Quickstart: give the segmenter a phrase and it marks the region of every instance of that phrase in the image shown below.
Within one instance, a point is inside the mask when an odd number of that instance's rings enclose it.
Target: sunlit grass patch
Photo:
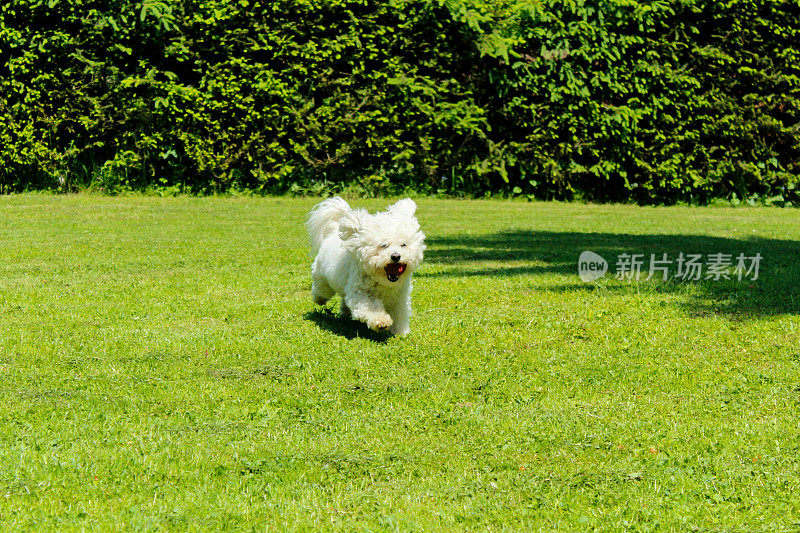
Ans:
[[[3,529],[371,529],[632,529],[793,530],[800,524],[797,402],[800,382],[799,230],[794,210],[663,208],[420,199],[419,216],[429,244],[426,262],[417,274],[411,336],[402,339],[377,334],[337,315],[336,301],[321,309],[310,303],[309,258],[301,223],[314,199],[171,198],[20,195],[0,198],[0,371],[4,392],[0,408],[0,521]],[[577,276],[577,257],[585,249],[611,259],[620,253],[759,252],[765,257],[759,279],[746,282],[619,281],[610,275],[587,284]],[[389,202],[372,200],[362,203],[375,210]]]

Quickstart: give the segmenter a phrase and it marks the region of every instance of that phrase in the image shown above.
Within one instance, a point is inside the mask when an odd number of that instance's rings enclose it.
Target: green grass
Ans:
[[[663,208],[421,199],[418,214],[430,246],[417,278],[411,336],[387,339],[312,305],[303,220],[314,199],[175,198],[20,195],[0,198],[0,406],[0,529],[272,530],[276,529],[409,530],[797,530],[800,526],[800,228],[797,211],[762,208]],[[608,278],[586,285],[577,278],[577,255],[588,248],[612,261],[616,253],[759,252],[765,257],[756,282],[681,283],[623,282]],[[352,202],[376,209],[388,201]]]

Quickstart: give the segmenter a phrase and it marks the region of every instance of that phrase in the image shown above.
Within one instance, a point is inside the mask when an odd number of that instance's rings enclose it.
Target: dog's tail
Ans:
[[[311,255],[316,255],[324,239],[334,233],[338,232],[339,225],[338,221],[347,213],[351,210],[349,204],[339,196],[327,199],[316,205],[308,215],[305,224],[308,232],[313,254]]]

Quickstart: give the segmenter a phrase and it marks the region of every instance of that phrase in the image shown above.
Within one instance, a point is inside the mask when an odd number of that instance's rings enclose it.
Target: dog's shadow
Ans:
[[[303,318],[317,324],[320,328],[350,340],[360,338],[384,345],[391,337],[390,332],[375,332],[370,329],[363,323],[342,316],[333,312],[331,308],[327,307],[323,307],[305,313]]]

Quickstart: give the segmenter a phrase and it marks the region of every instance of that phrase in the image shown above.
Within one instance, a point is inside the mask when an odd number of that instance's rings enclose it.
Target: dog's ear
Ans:
[[[388,208],[388,211],[392,213],[408,216],[412,216],[415,214],[417,207],[416,203],[410,198],[406,198],[401,200],[400,200]]]
[[[363,227],[363,221],[364,213],[362,209],[347,211],[339,220],[339,236],[342,241],[347,241],[353,238]]]

